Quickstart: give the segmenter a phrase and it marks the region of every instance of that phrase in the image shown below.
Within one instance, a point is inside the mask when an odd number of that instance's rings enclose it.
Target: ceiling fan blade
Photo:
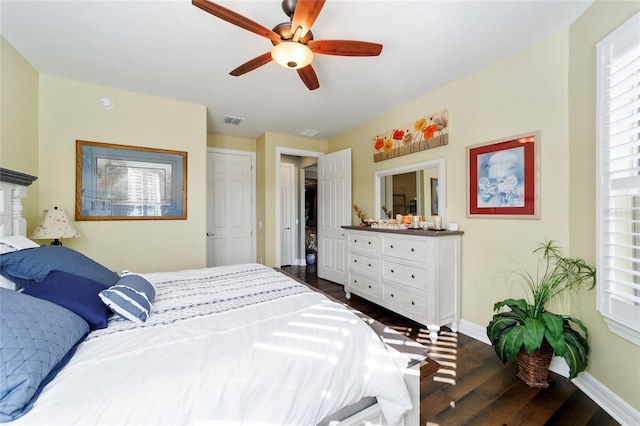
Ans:
[[[235,76],[239,76],[244,74],[255,69],[272,61],[271,51],[261,55],[257,57],[246,62],[230,72],[230,75]]]
[[[344,40],[312,40],[306,45],[315,53],[328,55],[351,56],[378,56],[381,52],[383,47],[381,44],[368,42]]]
[[[280,35],[257,23],[231,10],[217,4],[204,0],[192,0],[192,4],[197,7],[223,20],[259,35],[270,39],[274,41],[279,42],[281,39]]]
[[[297,68],[297,72],[303,82],[308,88],[310,90],[314,90],[319,88],[319,82],[316,74],[314,70],[310,64],[308,66],[298,69]]]
[[[298,41],[295,37],[296,31],[300,26],[300,32],[298,35],[298,39],[303,38],[308,32],[323,8],[325,0],[298,0],[296,5],[294,14],[292,20],[291,31],[294,35],[294,41]]]

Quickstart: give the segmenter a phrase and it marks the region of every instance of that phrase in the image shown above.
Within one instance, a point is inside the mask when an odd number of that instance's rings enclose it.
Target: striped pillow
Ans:
[[[99,297],[112,311],[123,318],[134,322],[140,324],[144,323],[150,315],[152,305],[151,304],[155,297],[155,289],[151,283],[141,276],[136,274],[129,274],[121,277],[115,285],[100,292]]]

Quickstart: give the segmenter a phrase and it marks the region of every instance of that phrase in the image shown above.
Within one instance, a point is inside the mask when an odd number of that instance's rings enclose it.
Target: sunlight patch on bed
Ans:
[[[282,332],[277,331],[273,333],[273,336],[280,337],[289,338],[298,340],[318,343],[326,345],[334,345],[340,351],[344,346],[344,342],[339,341],[331,339],[305,335],[296,333]]]
[[[331,326],[320,324],[315,324],[304,322],[292,321],[287,324],[288,325],[294,327],[312,328],[321,330],[337,332],[340,331],[340,328],[335,326]]]
[[[316,352],[303,350],[290,347],[260,343],[254,343],[253,346],[255,348],[285,353],[298,355],[318,359],[328,359],[324,354],[320,354]]]
[[[347,318],[331,315],[329,315],[315,314],[306,313],[301,315],[302,317],[318,319],[322,319],[341,322],[348,322],[352,324],[356,324],[357,320],[352,318]]]

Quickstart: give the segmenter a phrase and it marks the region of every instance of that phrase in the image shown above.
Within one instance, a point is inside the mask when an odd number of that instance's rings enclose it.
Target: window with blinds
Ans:
[[[597,127],[597,173],[599,181],[597,195],[597,235],[598,309],[604,317],[610,330],[640,346],[640,30],[640,13],[598,44],[597,48],[598,60]]]

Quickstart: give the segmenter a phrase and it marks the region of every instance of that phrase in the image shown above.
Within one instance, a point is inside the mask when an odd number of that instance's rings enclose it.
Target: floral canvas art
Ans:
[[[415,121],[396,128],[374,137],[373,141],[374,155],[374,162],[381,161],[416,152],[418,152],[448,144],[448,111],[444,110],[428,116],[421,118]]]

